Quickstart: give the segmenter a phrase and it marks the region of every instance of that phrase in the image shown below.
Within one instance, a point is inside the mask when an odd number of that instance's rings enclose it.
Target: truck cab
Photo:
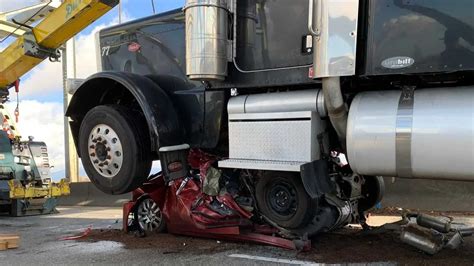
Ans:
[[[256,209],[272,223],[292,231],[312,234],[337,228],[348,223],[364,221],[364,213],[382,199],[384,191],[383,176],[474,181],[474,125],[472,120],[474,92],[474,4],[470,0],[447,1],[357,0],[339,1],[287,0],[187,0],[185,7],[101,30],[99,40],[100,64],[103,71],[88,78],[75,93],[67,112],[75,141],[85,169],[92,182],[105,193],[120,194],[132,191],[148,179],[152,160],[160,160],[166,181],[173,181],[176,172],[186,175],[189,169],[186,159],[189,150],[203,150],[220,158],[214,167],[238,181],[242,175],[251,176]]]

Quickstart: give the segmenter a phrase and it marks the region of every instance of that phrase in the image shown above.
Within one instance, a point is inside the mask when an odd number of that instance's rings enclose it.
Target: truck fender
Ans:
[[[116,104],[133,106],[136,108],[140,108],[146,120],[149,131],[151,150],[157,152],[160,146],[168,146],[182,144],[184,140],[184,131],[179,122],[177,114],[171,100],[164,90],[154,81],[144,76],[126,72],[100,72],[89,77],[75,92],[67,109],[66,116],[72,118],[70,124],[73,137],[77,148],[79,130],[82,120],[89,110],[99,105],[110,104]]]

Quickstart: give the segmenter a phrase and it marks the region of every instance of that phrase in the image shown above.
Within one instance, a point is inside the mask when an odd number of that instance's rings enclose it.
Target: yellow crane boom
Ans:
[[[64,43],[110,10],[118,4],[119,0],[65,0],[60,6],[48,15],[37,25],[16,40],[0,53],[0,89],[8,89],[16,80],[39,64],[46,58],[58,56],[57,49],[61,47]]]

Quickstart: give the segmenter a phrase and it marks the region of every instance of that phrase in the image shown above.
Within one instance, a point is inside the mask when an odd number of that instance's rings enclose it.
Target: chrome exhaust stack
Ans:
[[[230,4],[232,4],[230,0],[186,0],[186,4],[184,8],[186,19],[186,73],[190,79],[203,81],[212,80],[224,80],[228,72],[228,45]]]
[[[314,78],[350,76],[355,75],[356,65],[356,53],[359,7],[359,0],[331,1],[333,0],[309,0],[308,30],[313,36],[313,45],[314,49],[313,58]]]
[[[323,93],[324,97],[329,118],[338,136],[342,146],[345,150],[346,146],[346,131],[347,125],[348,111],[343,98],[340,83],[340,78],[336,77],[326,78],[322,79]]]
[[[356,68],[356,54],[359,0],[334,1],[323,0],[309,0],[308,30],[312,33],[314,50],[313,57],[313,61],[314,79],[322,78],[323,89],[326,105],[331,122],[337,133],[342,146],[345,148],[346,144],[346,136],[347,118],[348,112],[342,95],[340,83],[340,77],[347,76],[354,76]],[[340,25],[341,21],[350,22],[342,28]]]

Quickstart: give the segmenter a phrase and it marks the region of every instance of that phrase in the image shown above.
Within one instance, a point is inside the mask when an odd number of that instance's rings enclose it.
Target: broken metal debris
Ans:
[[[90,226],[87,228],[82,232],[78,235],[70,236],[63,237],[58,240],[65,240],[63,241],[70,240],[75,240],[86,237],[87,236],[92,232],[92,226]]]
[[[405,224],[401,226],[401,232],[400,237],[401,241],[418,249],[428,254],[433,255],[439,252],[444,248],[455,249],[459,248],[463,242],[463,237],[471,236],[474,232],[474,227],[468,227],[466,224],[454,223],[452,218],[445,217],[439,218],[424,214],[405,214],[403,220]]]

